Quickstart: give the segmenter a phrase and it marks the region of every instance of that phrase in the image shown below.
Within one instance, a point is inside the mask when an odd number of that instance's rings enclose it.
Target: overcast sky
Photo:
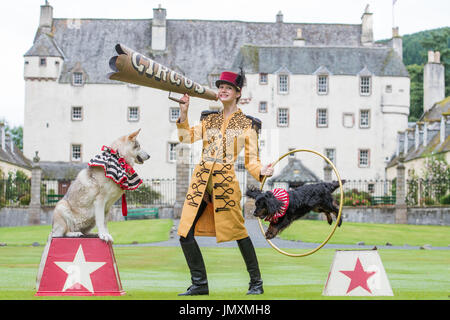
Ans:
[[[239,20],[244,21],[274,22],[276,14],[280,11],[284,14],[284,22],[329,23],[360,24],[362,14],[367,4],[370,4],[370,9],[373,14],[375,41],[391,37],[392,22],[392,0],[240,0],[227,0],[223,1],[203,0],[49,0],[55,18],[115,18],[119,19],[152,18],[152,9],[161,4],[167,11],[167,19]],[[2,44],[0,64],[0,120],[5,120],[12,126],[23,125],[24,103],[23,55],[31,46],[39,21],[40,5],[44,4],[46,0],[1,0],[0,15],[0,37]],[[399,26],[401,35],[442,27],[450,26],[450,0],[397,0],[394,11],[395,25]]]

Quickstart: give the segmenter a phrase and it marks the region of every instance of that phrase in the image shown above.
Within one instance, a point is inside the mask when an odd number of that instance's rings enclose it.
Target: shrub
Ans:
[[[370,194],[364,191],[360,191],[357,189],[352,189],[352,190],[344,192],[344,206],[370,206]],[[340,198],[336,198],[337,200]]]
[[[158,203],[162,195],[158,192],[152,189],[150,185],[143,183],[140,187],[135,190],[129,191],[126,194],[127,199],[127,203],[136,205],[149,204],[153,204]]]
[[[421,203],[422,207],[424,205],[433,205],[435,204],[435,200],[434,202],[433,198],[429,197],[424,197],[426,198],[421,199]]]
[[[450,193],[440,198],[440,203],[446,205],[450,205]]]
[[[26,206],[30,204],[30,195],[28,194],[26,195],[25,195],[19,198],[20,205]]]
[[[350,191],[348,191],[344,193],[344,206],[367,206],[371,205],[370,198],[370,194],[366,192],[362,191],[358,191],[357,189],[353,189]]]

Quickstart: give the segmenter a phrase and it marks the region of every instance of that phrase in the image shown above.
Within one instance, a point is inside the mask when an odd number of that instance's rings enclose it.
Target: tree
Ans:
[[[423,171],[424,179],[423,181],[424,185],[424,191],[423,195],[425,200],[425,204],[433,204],[437,201],[441,201],[439,200],[446,195],[450,187],[449,182],[450,184],[449,176],[450,178],[450,167],[446,161],[445,157],[441,153],[436,155],[430,155],[426,157],[425,167]]]
[[[415,122],[420,118],[423,113],[423,65],[412,64],[406,67],[410,76],[410,110],[409,121]]]
[[[11,128],[8,122],[4,119],[2,120],[0,120],[0,124],[2,121],[5,125],[5,133],[9,133],[11,136],[15,145],[22,151],[23,151],[23,127],[21,126]]]
[[[430,31],[420,42],[422,46],[426,51],[421,53],[426,57],[429,50],[435,51],[439,51],[441,56],[441,62],[445,68],[445,79],[446,85],[445,92],[445,96],[450,96],[450,27],[446,27]]]
[[[21,126],[17,127],[15,127],[11,129],[10,127],[9,132],[10,133],[14,143],[22,152],[23,150],[23,127]]]
[[[417,121],[423,113],[423,68],[427,60],[428,50],[441,52],[441,62],[445,67],[445,81],[446,85],[445,92],[445,96],[450,96],[450,27],[442,28],[418,32],[413,34],[403,36],[403,61],[410,75],[411,80],[410,95],[411,100],[409,121]]]

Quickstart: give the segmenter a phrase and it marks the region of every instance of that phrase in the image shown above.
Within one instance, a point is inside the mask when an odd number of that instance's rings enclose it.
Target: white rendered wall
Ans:
[[[336,165],[343,179],[384,179],[384,160],[394,152],[397,131],[406,129],[409,106],[409,78],[372,78],[372,95],[363,97],[359,93],[359,78],[355,76],[330,76],[328,95],[317,95],[316,75],[290,75],[289,94],[281,95],[277,93],[276,75],[268,75],[268,85],[260,85],[258,74],[247,74],[247,84],[243,92],[243,98],[251,98],[250,103],[239,105],[243,112],[260,119],[263,124],[260,138],[266,144],[261,150],[261,159],[264,164],[272,162],[292,148],[311,149],[324,153],[326,148],[336,148]],[[82,162],[86,162],[99,152],[102,145],[108,145],[116,138],[142,128],[139,138],[142,147],[151,155],[151,159],[141,166],[135,167],[142,178],[175,178],[175,163],[168,161],[168,142],[178,142],[175,122],[169,122],[169,107],[178,107],[177,103],[167,99],[168,92],[145,87],[134,87],[124,84],[86,84],[79,87],[52,81],[28,80],[26,86],[24,137],[24,154],[31,159],[37,150],[42,161],[70,161],[71,143],[82,145]],[[191,97],[191,105],[188,117],[191,125],[199,123],[200,113],[212,107],[221,107],[221,103]],[[323,160],[309,156],[305,163],[319,178],[323,178]],[[289,108],[289,126],[285,128],[277,127],[277,110],[280,106]],[[328,128],[316,128],[316,108],[328,108]],[[358,149],[370,149],[370,167],[358,168]],[[364,129],[359,128],[359,109],[370,109],[370,128]],[[129,106],[138,106],[140,110],[140,121],[131,123],[127,119],[127,111]],[[71,106],[83,106],[83,121],[71,121]],[[350,128],[343,127],[343,113],[354,113],[354,125]],[[198,142],[191,148],[194,152],[194,160],[198,160],[202,142]],[[258,113],[259,101],[267,101],[268,113]],[[386,83],[392,84],[392,96],[383,96]]]

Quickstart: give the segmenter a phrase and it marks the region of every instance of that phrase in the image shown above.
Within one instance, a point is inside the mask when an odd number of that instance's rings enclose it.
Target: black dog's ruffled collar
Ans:
[[[284,216],[286,212],[289,205],[289,196],[288,192],[284,189],[280,188],[276,188],[271,191],[274,196],[279,200],[283,202],[283,204],[279,211],[277,212],[271,217],[266,218],[265,220],[270,222],[277,223],[278,219]]]

